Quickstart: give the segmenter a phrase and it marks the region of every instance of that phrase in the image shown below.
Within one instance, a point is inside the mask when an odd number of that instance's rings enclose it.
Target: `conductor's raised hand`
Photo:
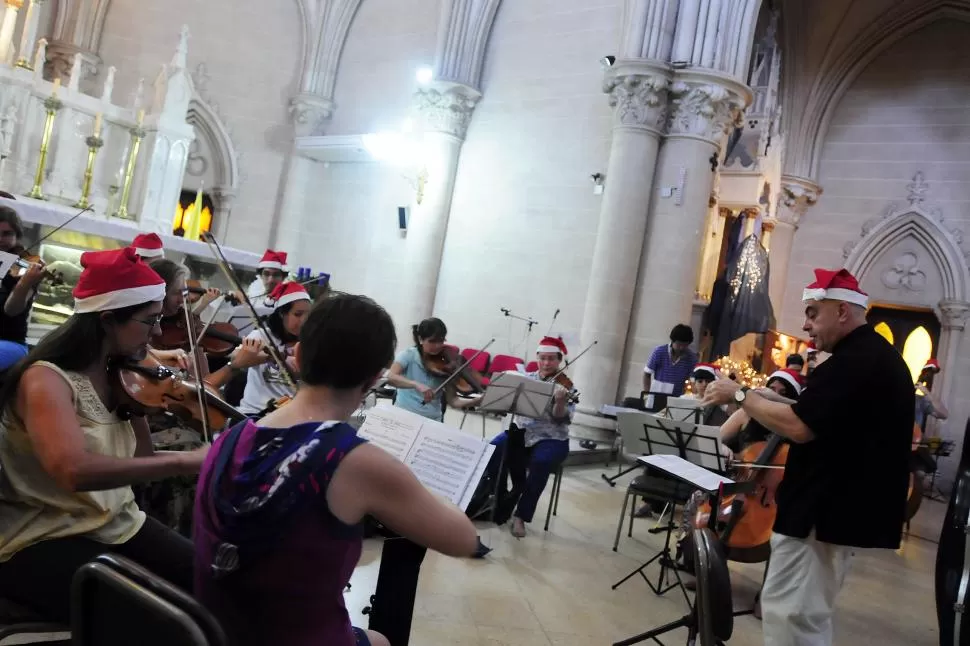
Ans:
[[[733,402],[735,394],[742,386],[735,381],[722,376],[708,385],[701,405],[707,406],[712,405],[721,405]]]

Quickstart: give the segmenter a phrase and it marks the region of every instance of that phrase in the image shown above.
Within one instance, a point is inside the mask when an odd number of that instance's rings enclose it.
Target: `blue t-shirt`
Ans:
[[[440,391],[431,402],[426,404],[420,392],[414,388],[402,389],[398,388],[396,394],[395,405],[411,412],[436,421],[443,421],[443,409],[442,398],[444,390]],[[429,373],[424,367],[420,355],[416,346],[412,346],[398,353],[394,361],[403,367],[403,377],[435,389],[446,379]]]

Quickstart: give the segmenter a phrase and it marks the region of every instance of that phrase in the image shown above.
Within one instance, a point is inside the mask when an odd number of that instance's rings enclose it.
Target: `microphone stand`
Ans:
[[[528,348],[533,326],[538,324],[538,322],[530,317],[523,317],[512,313],[510,309],[506,308],[501,308],[501,311],[506,317],[524,322],[527,326],[526,345],[525,347]]]

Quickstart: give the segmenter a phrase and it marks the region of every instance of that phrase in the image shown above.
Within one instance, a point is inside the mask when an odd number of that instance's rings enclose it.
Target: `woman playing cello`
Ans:
[[[136,505],[130,485],[174,476],[197,474],[207,450],[155,454],[145,418],[122,419],[117,412],[119,400],[110,383],[113,360],[145,357],[152,334],[158,333],[165,282],[129,248],[82,254],[82,272],[74,291],[75,312],[65,323],[45,337],[8,376],[0,401],[0,528],[0,595],[30,607],[53,621],[68,621],[71,577],[79,567],[104,551],[125,555],[181,588],[191,589],[193,552],[191,542],[146,516]]]

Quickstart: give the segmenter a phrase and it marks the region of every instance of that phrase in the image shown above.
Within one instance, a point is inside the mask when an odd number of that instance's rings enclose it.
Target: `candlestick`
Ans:
[[[46,199],[43,194],[42,188],[45,174],[48,151],[56,115],[63,105],[61,101],[53,96],[44,101],[44,105],[46,112],[46,116],[37,168],[32,189],[28,195],[28,197],[41,200]]]
[[[82,189],[81,197],[74,205],[75,208],[86,208],[90,205],[89,198],[93,177],[93,172],[96,158],[98,151],[103,145],[103,140],[96,134],[86,138],[86,143],[88,147],[88,156]]]
[[[34,20],[35,8],[33,0],[28,0],[28,4],[23,23],[20,43],[18,60],[16,62],[16,67],[32,70],[29,58],[32,54],[33,40],[36,35],[36,24]]]
[[[118,210],[112,215],[122,219],[132,219],[128,211],[128,205],[134,173],[141,141],[147,132],[138,125],[130,130],[131,136],[131,144],[127,162],[125,174],[122,187]]]

